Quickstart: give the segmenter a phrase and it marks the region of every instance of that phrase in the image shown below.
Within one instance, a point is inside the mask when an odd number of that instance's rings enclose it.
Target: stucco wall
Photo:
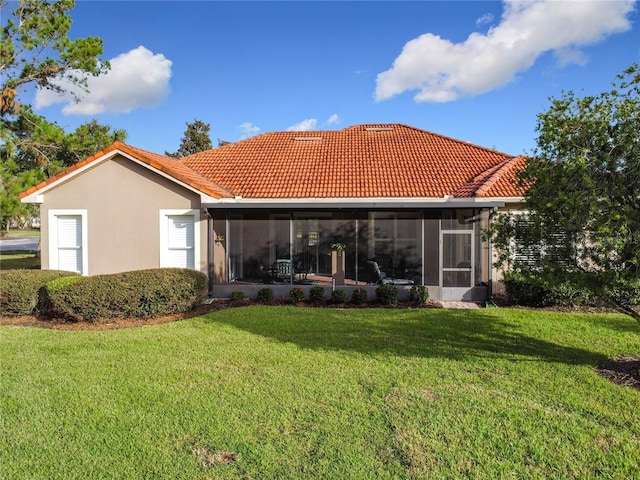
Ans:
[[[492,261],[491,259],[492,267],[492,296],[501,296],[505,295],[505,290],[502,281],[505,272],[504,268],[494,266],[494,265],[498,258],[497,252],[494,247],[492,250]],[[503,207],[498,210],[498,214],[512,212],[520,211],[526,208],[523,203],[508,203]]]
[[[160,255],[159,249],[160,239],[159,226],[161,209],[200,209],[200,200],[197,194],[123,157],[117,156],[98,165],[74,177],[69,181],[46,192],[41,207],[42,269],[49,269],[49,238],[48,211],[54,209],[87,209],[88,274],[93,275],[160,267]],[[200,215],[200,256],[199,269],[206,273],[207,228],[205,215]]]

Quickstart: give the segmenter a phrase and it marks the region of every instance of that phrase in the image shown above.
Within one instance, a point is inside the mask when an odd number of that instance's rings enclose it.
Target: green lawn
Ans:
[[[27,237],[40,236],[40,229],[15,229],[7,232],[3,230],[2,234],[8,237]]]
[[[633,320],[617,315],[564,314],[506,309],[462,310],[410,309],[325,309],[256,306],[223,310],[198,318],[149,327],[104,331],[68,331],[0,326],[0,479],[164,478],[169,479],[244,478],[313,478],[332,479],[411,478],[561,479],[565,478],[640,478],[640,392],[615,385],[594,373],[594,367],[609,356],[640,352],[640,328]]]
[[[36,257],[34,252],[23,251],[19,250],[13,250],[0,252],[0,270],[21,269],[40,269],[40,259]],[[18,237],[27,237],[40,236],[40,230],[12,230],[8,232],[3,232],[4,238],[9,239]]]
[[[29,252],[14,250],[10,251],[0,252],[0,270],[25,269],[40,269],[40,259],[36,257],[33,252]]]

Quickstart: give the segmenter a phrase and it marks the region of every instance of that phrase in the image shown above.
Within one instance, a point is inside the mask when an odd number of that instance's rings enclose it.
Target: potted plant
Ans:
[[[335,242],[330,245],[331,250],[332,268],[332,277],[335,285],[344,285],[345,275],[345,257],[344,253],[346,249],[346,244],[339,242]]]

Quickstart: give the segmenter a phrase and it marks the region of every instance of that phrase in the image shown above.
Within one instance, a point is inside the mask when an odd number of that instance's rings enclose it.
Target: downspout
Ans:
[[[204,208],[204,212],[207,218],[207,265],[208,287],[208,297],[211,298],[213,297],[213,249],[214,248],[213,241],[213,218],[210,213],[208,208]]]

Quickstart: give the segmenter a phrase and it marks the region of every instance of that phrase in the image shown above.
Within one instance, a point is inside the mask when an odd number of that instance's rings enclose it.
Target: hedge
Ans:
[[[121,273],[86,277],[80,282],[63,285],[57,282],[45,286],[41,293],[42,314],[79,321],[94,321],[107,318],[124,317],[149,318],[188,311],[194,308],[206,295],[207,277],[203,273],[188,269],[166,268],[125,272]]]
[[[0,315],[29,315],[33,314],[39,301],[39,290],[52,280],[68,277],[77,278],[81,278],[77,273],[64,271],[50,270],[17,269],[0,271]]]
[[[346,296],[346,291],[343,289],[336,289],[331,292],[330,299],[331,297],[331,303],[336,304],[341,304],[346,302],[347,294]]]
[[[316,285],[317,286],[312,286],[309,290],[309,298],[311,303],[314,304],[318,304],[323,302],[324,300],[324,294],[325,296],[324,288]]]
[[[376,296],[378,302],[384,305],[397,305],[399,300],[399,291],[397,286],[393,284],[384,284],[376,287]]]
[[[351,297],[351,303],[352,303],[356,305],[362,305],[366,303],[367,303],[368,297],[368,293],[366,289],[362,288],[357,288],[353,290]]]
[[[423,285],[413,285],[410,290],[409,297],[411,302],[418,305],[423,305],[428,301],[429,293],[427,287]]]
[[[273,297],[273,289],[268,287],[264,287],[264,288],[259,289],[257,293],[257,301],[261,303],[269,303],[272,301]]]
[[[537,279],[532,277],[530,278],[518,273],[509,273],[504,277],[503,281],[507,295],[508,304],[535,307],[545,307],[549,306],[570,307],[576,307],[593,306],[598,304],[597,300],[587,289],[574,286],[570,283],[566,282],[555,285],[547,285],[542,283]]]

